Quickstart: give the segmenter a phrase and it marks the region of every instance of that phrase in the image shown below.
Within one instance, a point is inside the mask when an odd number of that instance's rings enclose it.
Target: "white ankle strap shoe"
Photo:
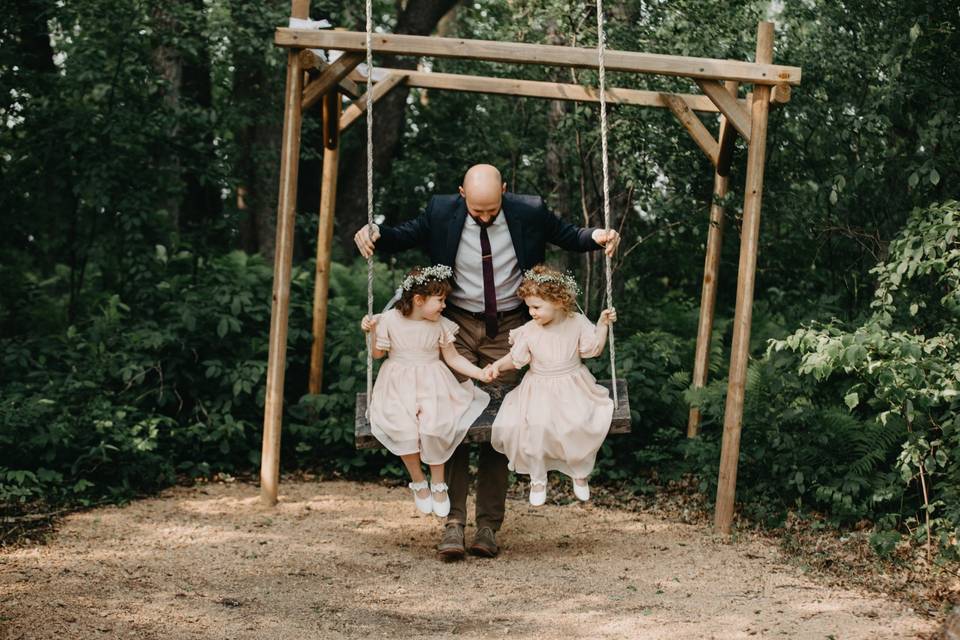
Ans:
[[[539,480],[531,479],[530,486],[529,501],[532,506],[541,506],[545,503],[547,495],[547,479]]]
[[[590,498],[590,490],[589,485],[585,479],[582,485],[578,484],[576,479],[574,479],[573,484],[573,491],[576,497],[581,501],[588,501]]]
[[[426,498],[421,498],[418,496],[418,492],[428,488],[429,484],[427,480],[417,482],[411,482],[407,485],[413,492],[416,507],[421,513],[430,514],[433,512],[433,503],[432,494],[428,494]]]
[[[447,484],[442,482],[435,484],[430,482],[431,496],[433,496],[438,493],[448,493],[441,502],[441,500],[434,498],[432,505],[433,513],[439,517],[445,517],[449,514],[451,505],[450,503]]]

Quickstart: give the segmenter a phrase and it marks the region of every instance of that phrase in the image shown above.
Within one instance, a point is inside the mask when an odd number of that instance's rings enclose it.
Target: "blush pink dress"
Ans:
[[[489,403],[489,395],[468,380],[460,384],[440,357],[440,346],[453,343],[460,326],[443,316],[437,321],[408,319],[394,308],[380,315],[375,330],[375,346],[389,353],[379,371],[371,395],[369,414],[372,434],[390,451],[398,456],[419,452],[423,463],[436,465],[445,463],[465,437],[468,429]]]
[[[510,469],[537,479],[545,479],[549,470],[559,471],[574,478],[586,478],[594,468],[596,455],[608,432],[613,414],[613,403],[608,390],[599,384],[580,359],[599,355],[602,350],[596,327],[583,314],[575,314],[542,327],[533,320],[510,332],[511,358],[518,369],[529,363],[530,368],[518,386],[505,396],[492,428],[491,445],[508,457]]]

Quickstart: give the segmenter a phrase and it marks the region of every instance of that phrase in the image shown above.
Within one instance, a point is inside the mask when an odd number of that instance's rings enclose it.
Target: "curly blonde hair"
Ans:
[[[517,292],[518,297],[523,298],[534,296],[542,298],[564,310],[569,315],[577,309],[577,294],[576,283],[566,274],[540,263],[525,273]]]
[[[420,283],[413,282],[409,289],[403,288],[401,297],[395,305],[395,308],[400,311],[403,316],[409,316],[412,311],[414,304],[413,299],[415,295],[420,295],[424,297],[437,296],[447,297],[453,289],[451,278],[441,279],[430,278]],[[420,267],[415,267],[408,272],[407,277],[415,277],[421,274],[425,270]]]

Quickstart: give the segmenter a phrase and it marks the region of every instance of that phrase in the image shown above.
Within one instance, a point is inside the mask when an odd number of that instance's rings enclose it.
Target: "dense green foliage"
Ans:
[[[4,392],[0,409],[0,501],[46,498],[87,501],[106,493],[121,496],[174,481],[175,476],[245,471],[259,465],[259,437],[262,418],[272,271],[261,258],[235,251],[205,263],[186,252],[170,257],[158,250],[153,265],[156,288],[126,304],[113,295],[84,324],[71,326],[61,335],[26,335],[3,342]],[[355,374],[364,342],[356,330],[356,318],[363,310],[365,275],[336,265],[331,277],[331,347],[328,357],[335,381],[328,395],[299,401],[310,348],[309,311],[312,298],[312,269],[297,269],[293,278],[288,375],[295,382],[288,387],[292,416],[284,444],[287,464],[329,464],[348,471],[359,465],[377,469],[378,460],[365,461],[351,451],[353,398],[363,379]]]
[[[191,475],[250,472],[258,466],[272,275],[270,253],[284,56],[270,44],[271,29],[284,21],[289,4],[201,0],[131,3],[27,1],[15,5],[0,32],[0,210],[4,229],[0,252],[0,504],[119,499]],[[775,525],[789,508],[823,512],[840,527],[872,520],[877,551],[889,551],[899,530],[953,549],[960,520],[960,425],[958,417],[960,278],[957,189],[960,178],[960,78],[950,72],[958,63],[960,19],[951,3],[868,0],[724,3],[608,1],[609,46],[621,49],[751,60],[757,20],[777,22],[776,60],[803,68],[803,82],[771,120],[738,496],[749,514]],[[711,184],[710,166],[667,111],[614,106],[610,112],[614,206],[625,239],[617,266],[619,368],[629,384],[635,432],[605,445],[597,473],[640,491],[656,491],[656,480],[694,474],[709,495],[715,488],[735,281],[745,153],[740,148],[734,164],[708,388],[689,390]],[[452,192],[467,164],[483,160],[500,166],[512,191],[543,194],[561,216],[581,224],[600,224],[596,106],[421,90],[410,95],[401,149],[377,177],[377,211],[389,222],[413,216],[431,192]],[[379,452],[358,452],[352,447],[353,394],[364,385],[363,340],[356,326],[365,306],[364,266],[347,246],[335,248],[323,395],[305,396],[310,331],[319,143],[315,118],[306,118],[288,352],[283,465],[365,476],[401,473],[397,462]],[[461,3],[443,26],[447,35],[590,46],[597,42],[592,4],[560,0],[475,0]],[[594,73],[434,59],[434,70],[595,84]],[[597,259],[558,254],[551,259],[578,272],[588,291],[585,307],[595,317],[603,271]],[[687,80],[610,75],[612,86],[695,92]],[[314,1],[313,17],[357,25],[357,3]],[[414,253],[379,266],[377,301],[385,299],[402,267],[420,260]],[[684,435],[689,402],[703,409],[703,435],[691,442]],[[383,2],[378,9],[384,29],[395,26],[397,6]],[[337,232],[350,234],[358,213],[340,210]],[[359,127],[344,138],[345,157],[360,146]],[[590,364],[601,376],[607,367],[603,357]]]
[[[881,282],[875,293],[872,314],[857,322],[834,320],[802,328],[783,339],[771,341],[764,357],[750,370],[749,407],[744,423],[756,426],[746,431],[740,472],[746,492],[774,494],[783,507],[792,502],[825,511],[840,523],[870,518],[888,526],[905,526],[922,539],[928,534],[941,536],[944,547],[954,547],[960,505],[957,501],[958,470],[956,455],[960,441],[960,363],[957,297],[960,293],[960,243],[957,238],[960,206],[953,202],[915,211],[890,246],[889,257],[872,271]],[[722,390],[713,388],[687,394],[720,419]],[[876,538],[881,548],[888,538]]]

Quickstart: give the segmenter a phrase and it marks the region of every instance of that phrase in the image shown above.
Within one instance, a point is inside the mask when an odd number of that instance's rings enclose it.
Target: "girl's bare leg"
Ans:
[[[426,480],[425,476],[421,467],[421,462],[419,453],[414,453],[401,456],[401,459],[409,472],[412,482],[421,482]],[[416,491],[418,498],[425,499],[430,495],[429,487]]]

